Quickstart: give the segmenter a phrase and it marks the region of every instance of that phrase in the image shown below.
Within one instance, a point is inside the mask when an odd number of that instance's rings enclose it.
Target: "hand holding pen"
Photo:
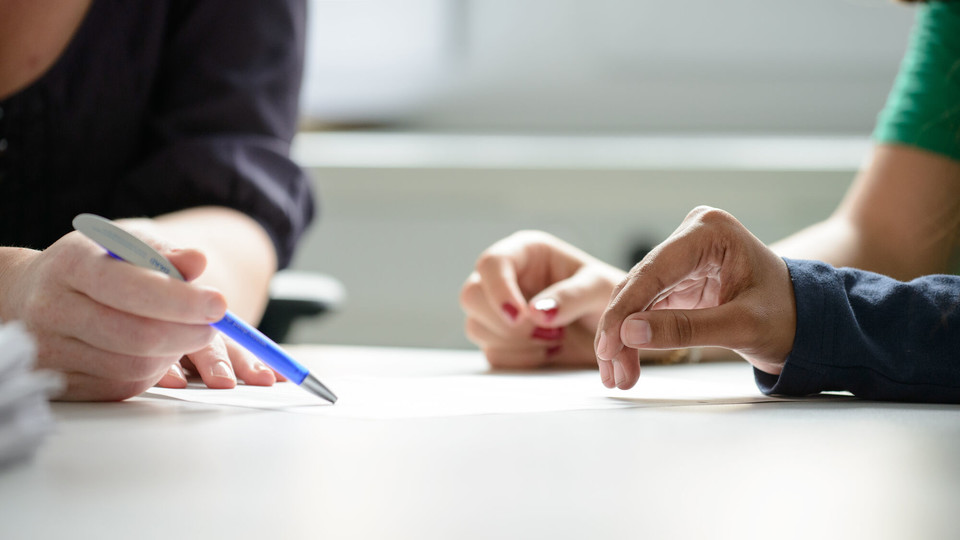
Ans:
[[[209,324],[264,362],[288,380],[331,403],[336,403],[337,397],[306,369],[269,338],[227,310],[220,319]],[[91,214],[81,214],[72,221],[76,229],[105,249],[110,256],[138,267],[165,275],[178,281],[185,281],[184,277],[174,265],[160,253],[152,247],[107,219]]]
[[[64,236],[44,251],[21,248],[0,248],[0,320],[22,320],[38,342],[38,367],[64,372],[67,387],[60,400],[121,400],[140,394],[161,379],[170,380],[169,370],[185,355],[191,359],[209,386],[231,387],[235,384],[234,373],[248,384],[273,384],[274,373],[267,368],[256,369],[259,361],[248,362],[239,357],[229,358],[233,366],[219,364],[226,356],[226,342],[210,324],[223,318],[227,302],[217,290],[191,283],[205,269],[205,256],[196,250],[163,250],[173,265],[181,270],[186,283],[113,260],[105,255],[103,249],[75,231]],[[215,377],[212,372],[219,367],[228,369],[228,377]]]
[[[226,309],[226,301],[222,294],[211,288],[179,282],[111,260],[100,247],[75,231],[64,236],[43,251],[20,249],[4,258],[0,295],[0,319],[22,320],[37,342],[38,367],[61,371],[68,385],[60,400],[122,400],[139,394],[155,384],[185,354],[206,350],[218,335],[208,324],[221,318]],[[192,281],[204,270],[205,258],[196,250],[183,250],[170,254],[171,261],[182,269],[185,277]]]

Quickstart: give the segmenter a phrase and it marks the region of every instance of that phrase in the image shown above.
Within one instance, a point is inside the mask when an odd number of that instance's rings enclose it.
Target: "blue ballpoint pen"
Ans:
[[[338,398],[303,366],[296,361],[266,336],[227,310],[225,317],[211,325],[232,339],[289,380],[333,404]],[[105,218],[91,214],[81,214],[73,219],[73,227],[101,246],[113,257],[141,267],[158,271],[180,280],[185,280],[178,270],[162,255],[150,246]]]

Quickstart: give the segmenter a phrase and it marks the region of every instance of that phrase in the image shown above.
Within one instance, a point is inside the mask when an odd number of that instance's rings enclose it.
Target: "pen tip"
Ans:
[[[328,401],[332,404],[335,404],[338,399],[337,396],[324,385],[315,377],[311,374],[307,374],[306,378],[301,382],[300,386],[320,397]]]

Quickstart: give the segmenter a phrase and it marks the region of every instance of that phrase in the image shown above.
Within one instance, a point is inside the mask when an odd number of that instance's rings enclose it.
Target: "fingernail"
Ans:
[[[625,321],[623,326],[624,330],[625,344],[629,346],[636,346],[645,345],[649,343],[651,339],[651,326],[646,320],[638,319],[632,319]]]
[[[558,311],[558,304],[556,300],[552,298],[544,298],[537,301],[533,306],[535,310],[542,312],[547,322],[551,322],[557,315]]]
[[[174,363],[176,364],[171,365],[168,371],[169,374],[181,381],[187,383],[185,375],[179,363]]]
[[[556,346],[547,347],[546,352],[547,357],[550,357],[559,354],[563,348],[562,345],[554,345]]]
[[[221,298],[219,296],[210,299],[207,304],[206,313],[207,318],[215,321],[223,318],[226,308]]]
[[[253,364],[252,368],[256,371],[265,371],[269,369],[264,363],[258,361]]]
[[[231,379],[236,379],[231,368],[225,361],[219,361],[214,364],[211,370],[211,375],[217,377]]]
[[[619,387],[624,380],[625,376],[622,365],[619,361],[615,360],[614,359],[613,364],[615,381],[615,385]]]
[[[603,360],[608,360],[606,353],[607,339],[605,334],[601,333],[597,346],[597,357]]]
[[[601,380],[605,387],[610,388],[614,387],[614,381],[611,375],[611,367],[609,362],[605,361],[599,361],[599,367],[601,378]]]
[[[502,311],[506,314],[510,321],[515,321],[517,318],[519,312],[517,308],[511,304],[505,302],[502,306]]]
[[[564,327],[552,328],[535,327],[531,336],[532,338],[546,340],[550,341],[562,339],[564,337],[565,331]]]

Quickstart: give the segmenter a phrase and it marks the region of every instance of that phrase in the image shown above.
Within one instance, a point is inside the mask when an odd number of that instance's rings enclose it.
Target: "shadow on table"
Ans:
[[[151,395],[149,399],[136,398],[119,402],[59,402],[51,403],[51,409],[56,421],[68,420],[114,421],[119,418],[148,418],[152,419],[175,418],[179,421],[189,420],[212,420],[226,415],[253,414],[258,411],[252,409],[236,408],[188,402],[160,395]]]

